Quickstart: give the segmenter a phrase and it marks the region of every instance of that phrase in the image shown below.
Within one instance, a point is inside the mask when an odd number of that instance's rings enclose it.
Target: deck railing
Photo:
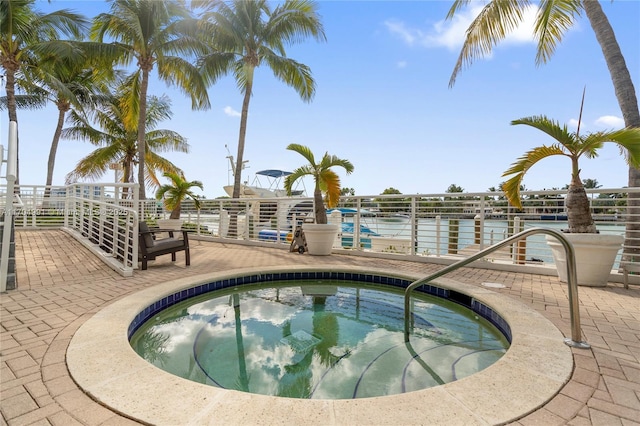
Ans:
[[[534,227],[544,227],[560,230],[568,228],[564,203],[565,191],[524,191],[523,196],[523,207],[520,211],[509,206],[502,193],[469,193],[363,196],[343,197],[339,203],[344,231],[334,247],[356,252],[409,255],[432,259],[468,256],[526,229]],[[244,199],[236,201],[235,208],[231,199],[201,200],[201,210],[195,210],[192,203],[184,202],[182,216],[185,226],[202,236],[264,243],[287,247],[292,223],[312,211],[312,198],[276,199]],[[640,218],[633,215],[627,205],[628,193],[640,193],[640,188],[587,189],[593,215],[600,234],[625,234],[627,221],[639,222]],[[553,265],[553,258],[543,235],[537,235],[491,254],[486,261],[519,265]],[[627,241],[640,246],[640,234],[631,234]],[[621,259],[622,249],[614,266],[618,269]],[[235,223],[231,218],[234,211],[238,212]]]
[[[138,213],[137,184],[74,184],[66,186],[22,185],[15,187],[21,202],[19,206],[14,205],[13,216],[16,228],[38,229],[53,228],[64,228],[89,248],[99,254],[102,260],[122,275],[130,276],[137,265],[138,235]],[[0,186],[0,199],[6,199],[6,186]],[[4,204],[0,204],[0,211],[4,211]]]
[[[107,256],[107,263],[125,276],[130,276],[138,265],[138,221],[137,200],[133,198],[129,199],[120,197],[122,186],[101,186],[97,188],[83,184],[74,184],[67,187],[64,208],[64,227],[73,233],[92,248],[100,252],[103,256]],[[123,188],[136,192],[132,185]]]
[[[568,228],[564,203],[565,191],[523,191],[523,207],[520,211],[510,207],[501,192],[361,196],[341,197],[339,211],[329,215],[331,220],[344,222],[343,231],[336,241],[335,248],[344,252],[372,256],[407,256],[429,262],[450,263],[478,252],[523,230],[534,227],[543,227],[560,230]],[[183,228],[193,232],[194,237],[199,238],[286,248],[290,245],[292,227],[312,211],[312,198],[232,199],[202,199],[200,211],[195,209],[193,202],[185,201],[182,205]],[[135,184],[78,184],[65,187],[50,187],[49,198],[44,198],[45,186],[21,185],[18,191],[25,207],[15,210],[16,228],[80,226],[78,219],[96,221],[96,215],[91,216],[90,211],[115,207],[119,213],[137,212],[139,219],[153,223],[169,214],[157,200],[148,200],[138,203]],[[625,234],[632,246],[640,246],[640,233],[626,231],[627,221],[640,222],[628,206],[629,194],[640,195],[640,188],[587,189],[592,212],[600,234]],[[553,267],[553,258],[543,236],[535,235],[485,257],[486,266],[507,265],[514,267]],[[118,235],[125,235],[137,226],[137,219],[126,216],[123,228]],[[622,260],[622,249],[618,255],[614,269],[619,269],[621,262],[639,262],[640,258],[630,257]],[[71,205],[67,204],[71,197],[83,200]],[[125,244],[132,251],[137,242],[131,241]],[[114,216],[107,214],[98,216],[108,218]]]

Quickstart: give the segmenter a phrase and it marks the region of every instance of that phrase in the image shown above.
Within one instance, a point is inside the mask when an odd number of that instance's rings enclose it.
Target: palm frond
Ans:
[[[306,146],[299,144],[293,143],[288,145],[286,149],[292,151],[296,152],[304,157],[313,168],[317,167],[316,166],[314,155],[310,148]]]
[[[514,175],[503,184],[502,189],[510,203],[516,207],[521,208],[520,189],[523,179],[528,170],[543,159],[551,156],[560,155],[572,157],[564,151],[561,146],[556,145],[535,148],[527,152],[515,162],[501,176],[506,177]]]
[[[158,61],[158,72],[160,79],[168,83],[177,85],[183,93],[190,96],[192,103],[192,109],[197,110],[205,110],[210,108],[210,103],[205,82],[197,67],[193,65],[188,61],[183,58],[176,56],[163,56],[161,61]]]
[[[471,64],[474,60],[490,54],[495,46],[522,23],[525,11],[531,5],[528,0],[512,1],[492,1],[486,4],[480,13],[467,29],[464,43],[449,82],[449,87],[454,86],[457,75],[460,71]],[[446,19],[452,19],[456,11],[462,7],[467,1],[455,1],[448,14]]]
[[[615,131],[599,132],[591,133],[583,137],[585,148],[593,152],[603,146],[604,143],[611,142],[618,145],[627,163],[631,166],[636,168],[640,168],[640,128],[626,128]]]
[[[305,176],[314,176],[316,170],[310,165],[305,165],[295,169],[291,174],[285,177],[284,184],[284,188],[287,194],[291,195],[294,183],[301,178]]]
[[[536,64],[539,65],[547,62],[553,54],[557,46],[566,32],[574,23],[575,19],[580,13],[581,6],[579,1],[572,0],[541,0],[539,9],[534,26],[534,33],[538,41],[538,45],[536,57]]]
[[[335,207],[338,205],[340,194],[340,179],[338,175],[332,170],[328,169],[324,169],[320,171],[319,179],[322,184],[322,188],[325,195],[325,199],[328,207],[331,208]]]
[[[307,66],[289,58],[278,56],[271,52],[263,57],[274,74],[274,76],[295,90],[305,102],[311,102],[315,94],[315,82],[311,74],[311,69]]]
[[[539,116],[524,117],[511,122],[512,125],[526,125],[537,129],[549,135],[568,150],[574,154],[579,150],[580,142],[575,133],[569,132],[569,131],[566,125],[562,126],[555,120],[549,118],[543,115],[537,115]]]
[[[15,102],[18,109],[32,110],[39,109],[46,107],[48,102],[46,97],[30,95],[15,95]],[[3,95],[0,99],[0,110],[4,110],[7,109],[7,97]]]

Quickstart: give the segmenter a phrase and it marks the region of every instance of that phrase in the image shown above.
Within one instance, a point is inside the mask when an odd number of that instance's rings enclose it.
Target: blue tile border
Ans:
[[[344,272],[322,271],[307,271],[305,272],[289,272],[256,274],[225,279],[199,285],[173,293],[149,305],[136,315],[128,328],[128,338],[130,339],[138,328],[149,319],[161,311],[182,301],[213,291],[249,284],[255,284],[260,282],[267,283],[277,281],[290,281],[304,279],[343,280],[393,286],[394,287],[407,288],[413,281],[391,276]],[[501,316],[490,307],[475,299],[462,293],[432,285],[421,285],[415,290],[463,305],[492,323],[505,337],[511,343],[512,335],[510,326]]]

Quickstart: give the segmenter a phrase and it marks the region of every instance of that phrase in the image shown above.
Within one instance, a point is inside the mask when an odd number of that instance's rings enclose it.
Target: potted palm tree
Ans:
[[[355,169],[350,161],[325,153],[317,164],[313,154],[308,147],[298,144],[290,144],[286,149],[300,153],[309,163],[296,169],[285,178],[284,187],[288,194],[291,195],[294,182],[304,176],[312,176],[314,180],[314,207],[315,223],[303,223],[303,229],[309,254],[316,255],[329,255],[336,237],[340,229],[339,225],[328,224],[325,203],[330,208],[337,206],[341,192],[340,180],[338,175],[331,168],[335,166],[343,167],[349,175]],[[323,193],[325,196],[323,201]]]
[[[576,259],[578,284],[588,286],[606,286],[618,250],[622,247],[623,235],[598,234],[591,211],[588,198],[580,176],[579,157],[594,158],[605,142],[614,142],[625,153],[624,157],[630,166],[636,167],[640,166],[640,128],[629,128],[613,131],[596,132],[580,135],[580,119],[576,132],[570,132],[565,125],[561,127],[559,123],[544,116],[534,116],[511,121],[512,125],[527,125],[540,130],[555,139],[556,143],[550,146],[544,145],[530,150],[521,157],[504,173],[503,177],[511,176],[503,185],[502,189],[511,204],[521,209],[520,188],[524,176],[531,167],[545,158],[558,155],[568,157],[571,162],[571,180],[565,202],[567,211],[568,229],[564,231],[568,240],[572,242],[575,251]],[[562,244],[553,237],[547,237],[547,242],[551,247],[560,280],[567,282],[566,257]]]
[[[171,183],[162,185],[156,193],[156,199],[162,200],[166,209],[171,211],[169,219],[158,219],[158,227],[165,229],[181,229],[182,224],[181,213],[181,203],[186,199],[193,199],[196,209],[200,209],[200,202],[197,196],[192,192],[191,188],[196,187],[203,189],[203,184],[199,181],[187,181],[182,174],[167,172],[163,176],[170,179]]]

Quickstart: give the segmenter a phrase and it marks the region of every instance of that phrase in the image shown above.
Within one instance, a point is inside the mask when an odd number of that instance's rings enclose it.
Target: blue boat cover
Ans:
[[[353,222],[342,222],[342,232],[345,233],[353,234],[355,229],[354,230],[355,227]],[[378,233],[363,225],[360,225],[360,233],[361,235],[372,236],[381,236]]]
[[[256,172],[257,175],[261,175],[266,176],[273,178],[279,178],[287,176],[293,173],[289,172],[275,169],[266,169],[268,170],[264,170]]]

